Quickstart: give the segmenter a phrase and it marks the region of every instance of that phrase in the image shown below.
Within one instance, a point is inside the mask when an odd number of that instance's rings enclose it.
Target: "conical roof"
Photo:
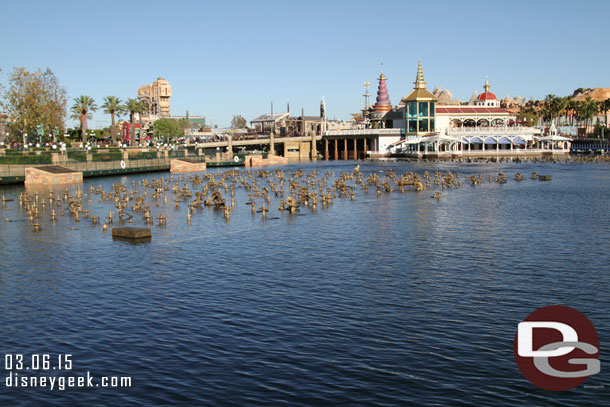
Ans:
[[[414,90],[406,97],[401,100],[404,101],[437,101],[438,99],[430,92],[426,89],[423,72],[421,61],[419,61],[415,84]]]

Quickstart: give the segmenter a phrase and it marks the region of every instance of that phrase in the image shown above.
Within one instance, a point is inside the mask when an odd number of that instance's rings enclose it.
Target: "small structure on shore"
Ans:
[[[75,171],[65,167],[59,166],[41,166],[39,167],[30,167],[25,169],[25,186],[57,185],[81,183],[83,182],[83,172]]]
[[[174,173],[201,172],[206,171],[207,166],[205,161],[189,158],[179,158],[175,159],[172,159],[170,163],[170,172]]]

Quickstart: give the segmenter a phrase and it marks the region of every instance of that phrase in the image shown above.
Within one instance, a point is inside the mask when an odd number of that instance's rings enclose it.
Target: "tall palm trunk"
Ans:
[[[115,113],[116,112],[112,111],[111,116],[111,140],[114,145],[116,142],[116,137],[115,118]]]
[[[87,123],[87,112],[83,112],[85,113],[81,113],[81,133],[82,142],[85,143],[86,143],[86,139]]]
[[[130,145],[134,145],[135,143],[135,135],[134,118],[134,114],[132,111],[130,114],[130,135],[131,141]]]
[[[143,140],[144,135],[143,134],[142,113],[140,111],[139,115],[139,119],[140,137],[140,142],[144,141]]]

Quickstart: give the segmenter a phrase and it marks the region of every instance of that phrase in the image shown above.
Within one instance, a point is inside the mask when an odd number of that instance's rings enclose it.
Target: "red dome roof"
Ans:
[[[495,94],[491,92],[485,92],[480,95],[479,96],[477,100],[480,101],[493,100],[497,100],[497,98]]]

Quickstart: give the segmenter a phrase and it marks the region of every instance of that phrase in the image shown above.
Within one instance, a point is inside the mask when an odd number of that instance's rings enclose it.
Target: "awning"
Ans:
[[[427,136],[422,138],[421,141],[424,142],[428,143],[433,142],[453,142],[458,143],[462,141],[459,138],[451,136],[440,135],[436,135],[434,136]]]
[[[542,141],[571,141],[573,140],[569,138],[556,135],[553,135],[549,136],[541,137],[537,140]]]

